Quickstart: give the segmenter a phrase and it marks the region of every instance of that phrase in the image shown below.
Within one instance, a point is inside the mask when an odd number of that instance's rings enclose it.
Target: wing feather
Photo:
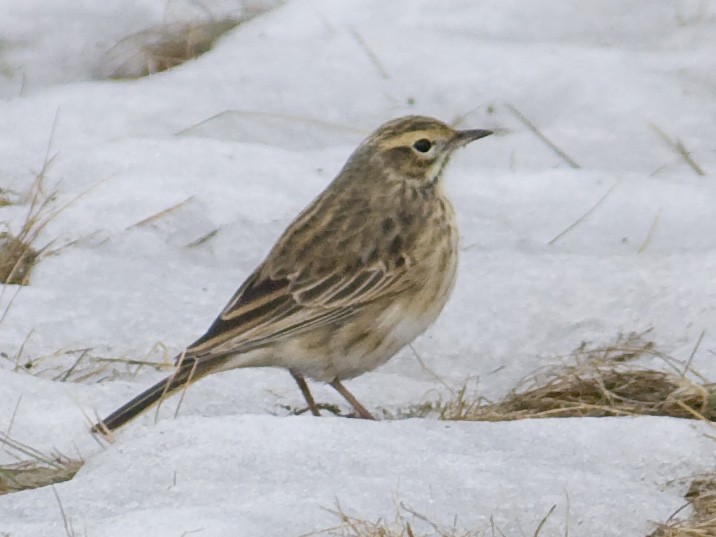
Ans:
[[[280,339],[300,334],[350,317],[366,305],[381,297],[403,291],[410,283],[405,276],[405,267],[397,267],[390,270],[380,264],[367,267],[353,265],[353,269],[336,270],[312,281],[304,273],[282,278],[272,278],[264,274],[264,267],[260,266],[237,292],[206,333],[187,349],[187,357],[193,359],[246,351],[267,345]]]
[[[241,352],[349,319],[374,301],[402,292],[415,283],[408,274],[413,261],[404,255],[411,249],[394,247],[396,239],[391,242],[385,240],[384,220],[366,218],[366,209],[374,199],[367,197],[365,189],[353,190],[348,198],[328,189],[303,211],[278,240],[266,259],[239,289],[206,333],[187,349],[189,356],[199,359]],[[340,235],[341,239],[335,247],[327,247],[327,237]],[[409,234],[396,243],[404,245],[415,239]],[[347,184],[359,184],[346,178]]]

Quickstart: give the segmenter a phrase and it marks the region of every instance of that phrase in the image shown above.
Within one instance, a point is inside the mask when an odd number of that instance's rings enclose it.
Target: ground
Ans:
[[[134,32],[241,15],[235,2],[106,1],[98,4],[1,0],[0,5],[0,187],[11,203],[0,208],[8,232],[18,234],[28,208],[27,194],[43,168],[46,194],[56,191],[49,214],[59,209],[34,242],[45,249],[26,287],[6,286],[0,298],[0,427],[19,442],[87,461],[75,478],[54,488],[77,535],[300,535],[336,526],[335,501],[349,513],[369,520],[392,516],[396,499],[437,523],[491,532],[491,518],[505,535],[531,535],[553,505],[557,506],[539,535],[642,536],[681,507],[689,475],[713,469],[713,434],[706,424],[670,418],[629,418],[534,420],[499,423],[443,422],[428,418],[376,422],[292,415],[302,398],[286,371],[240,370],[206,379],[188,390],[175,419],[176,398],[119,432],[112,444],[97,443],[89,433],[90,420],[116,407],[167,373],[126,365],[127,360],[163,361],[200,335],[298,211],[325,187],[363,137],[390,117],[418,113],[497,133],[456,154],[444,178],[458,213],[462,244],[458,286],[444,313],[429,331],[383,367],[348,383],[366,407],[394,413],[470,380],[482,396],[498,400],[531,370],[560,360],[583,341],[610,342],[619,332],[644,331],[663,351],[685,363],[701,338],[690,366],[716,379],[716,278],[716,147],[716,1],[641,0],[570,3],[556,1],[321,1],[254,4],[268,10],[222,35],[208,52],[169,71],[135,79],[107,78],[147,64]],[[0,496],[0,535],[36,537],[67,535],[56,499],[50,487]],[[344,404],[329,388],[314,387],[321,402]]]

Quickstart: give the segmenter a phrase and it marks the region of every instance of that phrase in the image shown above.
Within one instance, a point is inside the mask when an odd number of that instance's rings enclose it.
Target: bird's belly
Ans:
[[[417,317],[397,305],[388,308],[376,318],[375,327],[359,341],[352,343],[350,347],[345,345],[346,341],[338,336],[331,361],[335,372],[335,376],[342,380],[352,378],[374,369],[386,362],[401,349],[425,331],[435,318]]]
[[[324,345],[312,348],[290,341],[283,350],[284,354],[291,362],[290,369],[314,379],[329,382],[337,378],[341,380],[353,378],[378,367],[386,362],[401,349],[425,331],[436,318],[444,303],[433,303],[429,309],[418,314],[404,303],[394,303],[377,312],[373,315],[365,316],[362,321],[355,319],[325,334],[327,338]]]
[[[304,376],[326,382],[353,378],[380,366],[427,329],[436,319],[447,302],[455,282],[457,259],[455,255],[448,255],[444,258],[430,259],[426,266],[439,268],[430,270],[422,286],[389,301],[377,302],[356,314],[330,326],[325,326],[286,340],[270,350],[261,365],[284,367]],[[452,252],[456,252],[456,244],[452,244]],[[448,237],[452,242],[456,242],[455,237]]]

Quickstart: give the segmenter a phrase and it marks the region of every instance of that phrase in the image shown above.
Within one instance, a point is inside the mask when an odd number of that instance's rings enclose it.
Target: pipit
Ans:
[[[94,426],[93,430],[106,433],[117,428],[175,390],[212,373],[244,367],[284,367],[293,375],[313,415],[320,415],[304,377],[328,383],[350,403],[358,416],[372,420],[372,415],[344,386],[342,382],[380,366],[429,327],[445,306],[455,282],[458,254],[458,230],[452,206],[443,189],[441,178],[452,152],[470,142],[492,134],[489,130],[455,130],[437,119],[410,115],[382,125],[358,146],[336,178],[289,226],[260,265],[241,286],[206,333],[179,355],[174,373],[130,401]]]

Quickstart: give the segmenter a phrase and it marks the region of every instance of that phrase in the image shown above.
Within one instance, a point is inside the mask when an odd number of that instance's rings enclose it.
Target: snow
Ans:
[[[349,514],[370,520],[391,516],[395,497],[437,523],[488,530],[491,515],[505,535],[531,534],[553,504],[558,506],[540,535],[598,535],[646,535],[652,521],[665,520],[683,504],[684,477],[713,468],[713,445],[705,425],[664,418],[538,420],[502,423],[445,423],[428,419],[379,422],[288,415],[287,406],[301,406],[300,393],[284,370],[233,371],[205,379],[189,389],[175,420],[176,399],[165,403],[156,424],[152,412],[118,432],[115,443],[101,448],[88,433],[89,419],[113,409],[163,375],[145,366],[136,376],[120,365],[108,366],[106,379],[74,383],[51,380],[78,358],[63,351],[88,348],[103,357],[163,360],[199,336],[294,215],[330,181],[357,143],[384,120],[409,113],[427,114],[468,127],[499,129],[499,134],[475,143],[454,158],[445,178],[460,219],[463,249],[456,292],[438,321],[426,334],[384,366],[348,383],[367,408],[396,411],[443,387],[415,356],[452,386],[474,377],[482,394],[499,398],[526,374],[587,340],[607,342],[621,331],[653,329],[650,335],[662,349],[685,361],[703,330],[707,330],[692,365],[714,379],[716,303],[716,183],[716,99],[716,2],[679,0],[538,1],[289,1],[229,32],[206,54],[175,69],[136,80],[98,80],[110,48],[126,36],[165,23],[181,23],[241,13],[235,2],[89,2],[0,0],[0,187],[24,194],[48,155],[57,155],[47,171],[47,187],[58,189],[58,207],[84,193],[47,225],[38,242],[74,243],[43,259],[0,323],[0,420],[0,428],[38,449],[82,456],[87,463],[73,480],[54,487],[76,529],[87,535],[178,535],[200,529],[204,535],[300,535],[336,525],[328,510],[338,501]],[[0,531],[16,537],[66,535],[54,496],[47,487],[0,497]],[[516,108],[582,167],[573,170],[518,120],[508,106]],[[658,135],[652,124],[683,144],[707,175],[699,177]],[[0,207],[0,219],[17,232],[25,207]],[[344,405],[331,389],[313,384],[318,400]],[[604,200],[579,225],[549,244],[605,195]],[[13,369],[21,347],[21,361],[42,358],[33,370]],[[180,207],[147,225],[134,225],[182,201]],[[2,312],[16,291],[6,287],[0,299]],[[197,247],[186,246],[217,229],[216,235]]]
[[[72,481],[56,487],[66,512],[78,514],[87,535],[177,535],[201,528],[207,535],[299,535],[336,525],[337,519],[328,512],[338,499],[349,514],[383,513],[389,519],[394,498],[441,525],[450,526],[453,513],[459,513],[460,526],[488,530],[491,517],[507,535],[531,534],[553,504],[559,505],[546,527],[545,534],[562,535],[566,523],[576,535],[617,535],[613,524],[618,523],[622,535],[639,535],[647,519],[660,519],[681,501],[675,493],[660,490],[669,478],[709,464],[709,441],[685,421],[662,419],[617,420],[581,419],[564,428],[565,421],[537,420],[519,424],[453,423],[419,420],[373,423],[342,419],[282,418],[256,415],[192,418],[135,428],[108,450],[94,455]],[[19,520],[5,529],[14,535],[30,530],[35,535],[52,535],[46,528],[62,531],[55,498],[48,489],[20,493],[4,502],[3,520]],[[22,511],[31,503],[36,514],[32,523]],[[702,456],[686,462],[698,448]],[[643,435],[633,435],[635,429],[643,429]]]

